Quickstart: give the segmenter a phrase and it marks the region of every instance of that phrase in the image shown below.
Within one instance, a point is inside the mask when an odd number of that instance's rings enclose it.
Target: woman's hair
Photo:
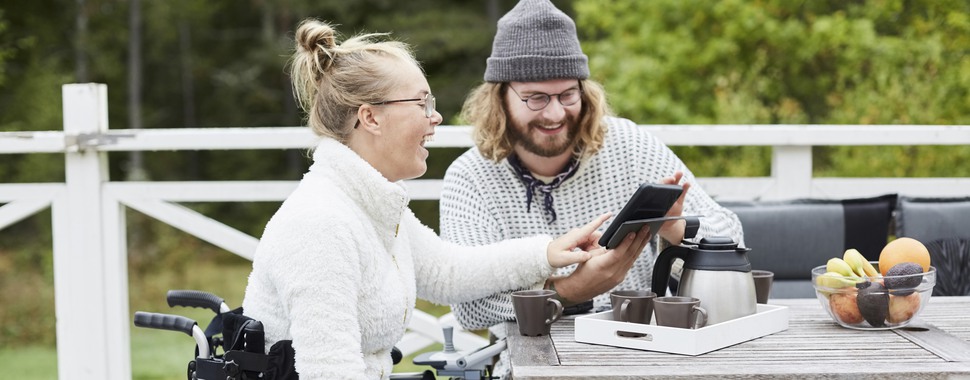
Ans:
[[[512,141],[512,134],[508,132],[510,118],[505,107],[505,94],[508,90],[508,83],[485,82],[473,90],[464,103],[460,117],[463,122],[473,125],[473,140],[483,156],[496,162],[508,157],[517,141]],[[602,147],[605,133],[604,116],[611,114],[606,98],[605,92],[601,85],[591,79],[579,80],[582,91],[582,107],[578,124],[577,146],[574,153],[577,158],[590,157]]]
[[[387,33],[361,34],[338,44],[334,28],[328,23],[312,19],[301,21],[295,34],[296,50],[290,63],[290,72],[294,94],[298,104],[306,112],[307,124],[318,136],[331,137],[341,142],[346,143],[356,121],[357,110],[362,104],[381,101],[391,90],[403,84],[398,77],[396,67],[403,62],[409,62],[420,68],[410,49],[406,44],[396,41],[374,41],[380,37],[385,37]]]

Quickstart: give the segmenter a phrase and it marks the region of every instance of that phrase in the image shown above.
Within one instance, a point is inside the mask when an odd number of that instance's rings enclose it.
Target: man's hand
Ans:
[[[612,289],[622,281],[648,242],[649,228],[645,225],[636,233],[629,233],[614,250],[607,250],[596,243],[596,239],[590,240],[589,252],[593,255],[588,260],[580,264],[573,273],[566,277],[558,278],[550,280],[561,298],[573,303],[583,302]]]

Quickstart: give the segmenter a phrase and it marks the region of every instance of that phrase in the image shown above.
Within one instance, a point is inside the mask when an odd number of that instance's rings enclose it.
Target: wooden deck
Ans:
[[[520,335],[514,322],[506,323],[514,379],[584,379],[709,378],[764,379],[768,378],[934,379],[970,378],[970,297],[933,297],[917,321],[906,328],[888,331],[858,331],[840,327],[827,316],[816,299],[770,300],[770,304],[789,306],[790,317],[788,330],[697,356],[688,356],[575,342],[573,318],[565,318],[553,325],[550,337],[525,337]]]

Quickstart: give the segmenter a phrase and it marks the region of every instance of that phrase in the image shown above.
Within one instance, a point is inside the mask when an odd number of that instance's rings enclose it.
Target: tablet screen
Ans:
[[[645,224],[650,224],[650,232],[651,236],[659,229],[663,222],[675,219],[682,219],[682,217],[664,217],[670,208],[676,201],[683,190],[681,186],[675,185],[644,183],[638,189],[609,226],[600,239],[599,244],[609,249],[615,248],[630,231],[635,232]]]

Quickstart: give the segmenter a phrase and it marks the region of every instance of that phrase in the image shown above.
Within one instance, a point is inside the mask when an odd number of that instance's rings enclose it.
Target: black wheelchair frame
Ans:
[[[169,306],[195,307],[210,309],[216,314],[205,330],[201,329],[196,321],[184,316],[137,311],[134,316],[134,325],[139,327],[182,332],[194,338],[196,345],[194,358],[188,362],[186,374],[188,380],[293,380],[300,379],[294,368],[294,352],[290,341],[280,341],[273,345],[268,353],[264,352],[264,332],[262,323],[244,315],[242,308],[230,309],[223,299],[211,293],[195,290],[169,290],[166,297]],[[439,376],[450,376],[454,380],[491,379],[491,359],[507,347],[503,338],[494,344],[473,351],[461,352],[455,350],[452,341],[452,327],[445,327],[443,331],[445,340],[444,351],[423,353],[414,358],[414,364],[432,366]],[[391,380],[435,380],[435,373],[430,370],[415,373],[395,373],[390,375]],[[402,352],[395,347],[391,354],[393,363],[398,364],[402,358]]]

